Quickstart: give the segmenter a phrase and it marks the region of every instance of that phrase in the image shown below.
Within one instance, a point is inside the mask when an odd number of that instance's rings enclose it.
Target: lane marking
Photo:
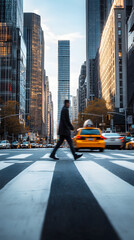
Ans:
[[[6,159],[23,159],[28,157],[34,154],[18,154],[20,155],[11,156],[13,157],[9,157]]]
[[[49,158],[50,154],[51,153],[48,153],[46,154],[42,157],[40,158],[44,159]]]
[[[129,158],[134,159],[134,157],[130,155],[124,154],[112,153],[112,155],[121,157],[125,158]]]
[[[15,160],[9,160],[11,161],[6,160],[3,162],[8,163],[12,163],[16,164],[14,163],[20,164],[33,162],[34,161],[29,161]]]
[[[134,163],[125,161],[110,161],[113,163],[127,168],[131,170],[134,170]]]
[[[113,157],[103,154],[97,153],[88,153],[91,155],[95,157],[96,158],[100,158],[107,159],[105,158],[109,159],[113,159]]]
[[[9,155],[8,153],[2,153],[4,154],[0,154],[0,156]]]
[[[51,186],[51,184],[55,167],[56,162],[44,161],[38,161],[31,165],[17,176],[4,187],[0,192],[0,215],[2,220],[0,226],[0,239],[7,239],[5,240],[15,239],[24,240],[24,238],[30,240],[35,240],[40,239],[40,236],[44,219],[46,212]]]
[[[82,176],[98,202],[106,214],[110,221],[113,226],[121,238],[123,240],[133,240],[134,238],[134,230],[133,226],[134,220],[134,187],[129,184],[99,165],[93,161],[87,162],[81,161],[83,162],[75,162],[75,164],[79,171]]]
[[[15,163],[5,163],[4,161],[0,161],[0,170],[2,170],[14,164]]]

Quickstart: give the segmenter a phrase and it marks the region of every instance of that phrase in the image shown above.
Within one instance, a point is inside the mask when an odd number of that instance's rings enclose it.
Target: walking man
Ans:
[[[74,130],[74,129],[70,121],[69,114],[69,109],[68,111],[70,104],[69,100],[65,100],[64,103],[64,105],[61,111],[60,122],[59,127],[58,134],[60,137],[60,138],[57,144],[52,152],[50,156],[50,158],[52,158],[56,160],[58,160],[60,159],[56,157],[55,154],[58,149],[61,145],[63,143],[64,139],[66,139],[70,147],[70,148],[75,160],[81,157],[84,154],[79,154],[79,155],[75,153],[75,149],[74,149],[71,137],[71,131],[69,130]]]

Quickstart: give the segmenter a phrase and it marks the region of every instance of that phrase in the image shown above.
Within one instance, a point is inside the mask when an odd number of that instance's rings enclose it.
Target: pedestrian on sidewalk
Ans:
[[[60,136],[59,140],[57,144],[53,150],[50,156],[50,158],[52,158],[56,160],[58,160],[60,159],[55,156],[56,152],[58,149],[62,144],[65,139],[66,139],[70,147],[70,148],[75,160],[81,157],[84,154],[79,154],[79,155],[75,153],[75,148],[74,150],[73,143],[71,137],[71,131],[69,130],[74,130],[74,128],[71,123],[70,121],[69,114],[69,109],[68,111],[70,104],[69,100],[65,100],[64,103],[64,105],[61,111],[60,122],[59,126],[58,135]]]

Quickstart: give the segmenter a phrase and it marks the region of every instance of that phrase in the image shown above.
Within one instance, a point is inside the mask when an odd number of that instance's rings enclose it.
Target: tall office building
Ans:
[[[94,65],[95,59],[100,43],[101,35],[109,13],[111,6],[112,0],[86,0],[86,68],[87,88],[87,99],[91,100],[92,99],[94,98]]]
[[[79,94],[78,109],[79,113],[84,111],[84,110],[86,107],[86,103],[87,89],[86,74],[86,62],[84,62],[84,63],[81,67],[81,69],[79,79]]]
[[[133,5],[133,9],[131,14],[128,20],[128,25],[127,30],[128,28],[128,67],[127,84],[127,92],[128,108],[128,114],[133,115],[133,122],[134,120],[134,68],[133,70],[134,62],[134,7]]]
[[[72,99],[72,121],[74,121],[78,119],[78,97],[77,96],[73,96]]]
[[[26,47],[23,38],[23,0],[1,0],[0,3],[0,98],[2,99],[3,103],[10,100],[17,101],[19,104],[19,112],[15,112],[19,114],[19,119],[21,123],[25,123],[25,95],[26,73]]]
[[[63,41],[58,41],[58,122],[59,124],[61,110],[63,106],[65,98],[70,100],[70,41],[65,41],[61,40]]]
[[[48,76],[45,76],[45,136],[48,143],[51,143],[53,139],[54,129],[53,113],[53,106],[52,95],[49,88],[49,80]]]
[[[99,66],[100,84],[101,88],[102,96],[106,101],[107,107],[112,107],[118,111],[124,111],[127,106],[127,86],[126,77],[127,79],[126,68],[127,63],[126,60],[126,12],[124,4],[124,0],[114,0],[109,16],[102,34],[100,46],[99,51]]]
[[[41,20],[40,16],[34,13],[24,13],[24,38],[26,43],[27,49],[27,61],[26,82],[26,113],[29,114],[30,118],[29,125],[31,131],[39,132],[40,136],[43,132],[44,127],[42,127],[44,123],[44,100],[43,102],[44,96],[44,41],[43,32],[41,26]]]

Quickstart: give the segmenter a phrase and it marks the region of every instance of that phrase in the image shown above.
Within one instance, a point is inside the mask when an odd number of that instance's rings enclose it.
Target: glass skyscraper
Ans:
[[[86,64],[87,64],[86,68],[87,74],[86,72],[87,84],[87,99],[91,100],[94,96],[94,64],[96,55],[100,44],[101,34],[103,30],[104,25],[106,21],[112,2],[112,0],[86,0]]]
[[[60,115],[62,107],[63,107],[64,101],[66,99],[70,100],[70,41],[68,40],[62,40],[58,41],[58,124],[60,120]]]
[[[40,133],[38,134],[42,134],[42,132],[44,121],[44,35],[41,26],[41,20],[40,16],[34,13],[24,13],[24,38],[26,43],[27,49],[27,61],[26,82],[26,112],[30,117],[30,121],[29,126],[31,131],[34,131]]]
[[[0,97],[3,103],[10,100],[17,101],[19,104],[19,116],[20,122],[24,123],[25,115],[25,102],[26,68],[26,48],[25,44],[23,40],[23,0],[1,0],[0,3]]]

